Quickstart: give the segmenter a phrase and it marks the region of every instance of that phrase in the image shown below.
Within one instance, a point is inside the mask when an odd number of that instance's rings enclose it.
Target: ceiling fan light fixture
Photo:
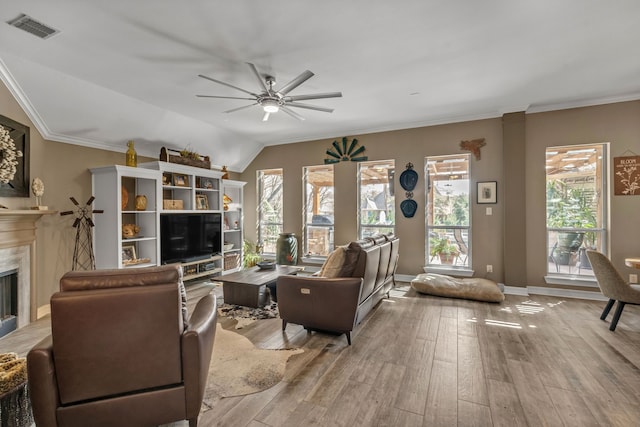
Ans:
[[[261,104],[265,113],[275,113],[279,111],[279,105],[277,101],[270,99],[265,99]]]

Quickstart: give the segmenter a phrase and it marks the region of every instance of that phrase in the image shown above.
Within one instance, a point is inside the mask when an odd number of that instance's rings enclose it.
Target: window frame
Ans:
[[[609,250],[608,237],[610,233],[609,217],[610,213],[610,190],[611,180],[609,166],[610,145],[607,141],[599,143],[591,143],[551,146],[545,148],[545,205],[545,247],[546,255],[545,282],[549,284],[555,284],[596,287],[597,283],[590,266],[584,268],[581,264],[572,265],[571,261],[567,264],[566,271],[562,271],[565,264],[559,261],[552,250],[556,248],[559,241],[557,236],[553,243],[552,233],[571,233],[583,235],[576,257],[576,263],[581,263],[581,257],[587,254],[581,254],[584,245],[589,245],[584,240],[585,236],[590,233],[595,235],[592,239],[596,249],[608,256]],[[591,147],[601,147],[600,159],[596,158],[594,183],[595,187],[594,195],[599,198],[598,207],[600,212],[595,211],[596,217],[600,216],[599,226],[589,227],[566,226],[558,223],[554,226],[549,226],[549,175],[549,164],[548,156],[565,149],[571,156],[582,150],[586,150]]]
[[[303,256],[308,259],[315,259],[324,260],[334,249],[335,245],[334,240],[335,218],[335,174],[334,165],[315,165],[313,166],[306,166],[302,168],[303,192],[303,207],[302,211],[303,219]],[[308,193],[308,185],[312,185],[308,182],[309,173],[315,169],[319,170],[324,169],[330,170],[332,186],[322,186],[326,188],[330,188],[331,198],[330,204],[332,208],[330,215],[333,219],[332,224],[316,224],[308,221],[309,215],[309,198],[314,196]],[[315,253],[311,254],[309,250],[310,239],[309,235],[314,228],[327,229],[327,234],[328,246],[326,249],[326,254]],[[322,213],[327,214],[323,209]]]
[[[395,229],[396,223],[395,218],[397,213],[395,206],[395,190],[394,186],[396,163],[395,159],[379,160],[358,162],[357,173],[357,191],[358,195],[357,200],[358,217],[357,218],[358,238],[361,239],[378,233],[364,235],[364,230],[377,228],[387,229],[384,233],[395,233]],[[364,166],[373,166],[390,162],[393,168],[387,168],[387,172],[386,183],[389,197],[393,199],[389,204],[387,200],[387,207],[385,217],[389,214],[393,219],[391,224],[383,224],[379,223],[373,224],[363,224],[362,191],[362,170]]]
[[[284,199],[284,172],[282,168],[271,168],[256,171],[257,186],[256,184],[257,208],[257,243],[262,246],[263,254],[271,255],[275,256],[276,251],[275,248],[276,240],[283,231]],[[280,175],[280,188],[279,192],[281,193],[280,199],[281,201],[279,221],[269,221],[265,220],[265,214],[263,210],[264,184],[263,178],[266,172],[267,175]],[[264,243],[266,239],[274,240],[272,239],[274,238],[263,230],[267,227],[275,227],[279,229],[278,235],[273,242],[274,251],[269,251],[268,249],[270,245]],[[279,174],[271,173],[279,170]]]
[[[425,194],[425,271],[438,272],[454,272],[462,276],[468,276],[473,275],[472,265],[473,249],[472,231],[473,227],[472,215],[473,209],[473,196],[471,174],[471,154],[451,154],[447,155],[428,156],[424,158]],[[468,218],[467,225],[436,224],[430,224],[430,214],[433,210],[434,203],[432,199],[432,181],[429,169],[430,162],[436,161],[443,162],[455,159],[461,159],[455,162],[466,162],[466,176],[467,186],[466,190],[467,200],[467,210],[466,214]],[[436,239],[447,239],[450,246],[456,248],[458,255],[453,259],[451,264],[444,262],[433,262],[437,254],[431,255],[431,246],[432,240],[431,236]],[[457,264],[460,259],[462,264]],[[466,230],[466,242],[464,236]],[[457,235],[460,230],[460,236]]]

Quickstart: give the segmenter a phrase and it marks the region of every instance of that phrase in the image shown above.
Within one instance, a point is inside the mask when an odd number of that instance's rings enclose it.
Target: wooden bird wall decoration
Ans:
[[[356,162],[365,161],[369,158],[366,156],[362,156],[365,150],[365,146],[356,147],[358,144],[358,140],[354,138],[349,145],[347,137],[342,137],[342,144],[338,143],[338,141],[333,141],[332,148],[326,150],[326,153],[329,157],[324,160],[324,164],[333,164],[338,163],[341,161],[351,161]]]
[[[481,159],[481,155],[480,148],[486,145],[484,138],[480,138],[478,139],[468,140],[464,140],[460,142],[460,149],[466,151],[473,153],[477,161]]]

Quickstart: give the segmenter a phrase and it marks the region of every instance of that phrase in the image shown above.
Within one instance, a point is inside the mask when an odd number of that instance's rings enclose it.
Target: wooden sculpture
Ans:
[[[481,155],[480,148],[486,145],[484,138],[469,140],[464,140],[460,142],[460,149],[465,151],[469,151],[474,154],[476,160],[481,160]]]

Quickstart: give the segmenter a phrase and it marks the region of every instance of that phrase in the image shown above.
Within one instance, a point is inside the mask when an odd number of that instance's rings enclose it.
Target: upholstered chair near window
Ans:
[[[619,301],[609,328],[613,332],[615,330],[625,305],[628,304],[640,305],[640,285],[631,285],[626,282],[607,257],[601,253],[596,251],[588,250],[587,254],[599,286],[604,296],[610,298],[601,315],[601,320],[605,320],[615,302]]]

